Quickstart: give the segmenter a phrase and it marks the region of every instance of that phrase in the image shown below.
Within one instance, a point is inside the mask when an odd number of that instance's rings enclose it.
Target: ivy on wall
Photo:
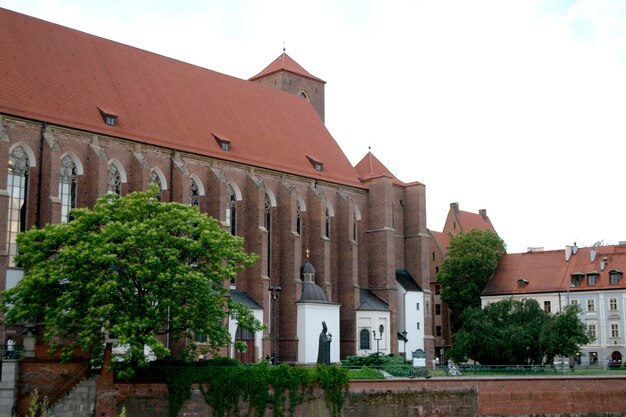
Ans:
[[[323,389],[325,401],[333,417],[339,416],[343,407],[348,384],[348,372],[345,368],[319,366],[315,368],[294,367],[284,364],[277,366],[266,364],[247,366],[223,366],[227,365],[240,365],[235,361],[222,359],[210,366],[172,368],[167,371],[167,381],[169,392],[169,412],[171,417],[177,417],[185,401],[191,398],[191,388],[194,383],[198,384],[205,400],[213,410],[213,416],[240,416],[240,404],[245,403],[249,406],[245,415],[264,416],[267,409],[271,408],[275,417],[284,417],[287,411],[292,416],[296,407],[312,398],[313,389],[317,386]]]

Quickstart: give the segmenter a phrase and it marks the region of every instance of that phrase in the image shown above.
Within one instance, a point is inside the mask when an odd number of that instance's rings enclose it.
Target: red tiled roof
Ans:
[[[284,51],[283,53],[258,74],[250,78],[251,82],[252,81],[265,76],[282,70],[294,73],[320,82],[325,83],[326,82],[319,78],[314,76],[307,71],[288,55]]]
[[[407,185],[398,179],[369,151],[355,167],[360,179],[363,181],[383,176],[391,178],[394,184],[401,185]]]
[[[0,113],[37,120],[90,132],[114,136],[154,145],[271,169],[303,176],[363,188],[356,171],[310,105],[298,97],[255,83],[229,76],[0,8]],[[231,140],[231,151],[222,151],[212,135],[216,132]],[[99,108],[118,116],[117,125],[113,127],[104,124]],[[313,153],[323,164],[323,172],[317,172],[306,157]]]
[[[609,289],[626,288],[626,277],[622,277],[618,285],[609,285],[609,272],[615,269],[626,273],[626,245],[589,248],[579,248],[576,254],[571,256],[568,263],[565,258],[565,250],[530,252],[504,255],[493,277],[483,291],[483,295],[499,295],[567,291],[571,283],[571,275],[580,272],[586,275],[595,271],[600,274],[595,286],[588,286],[585,278],[580,286],[569,288],[571,292]],[[518,282],[521,278],[529,282],[524,288],[518,288]],[[591,254],[595,249],[596,254],[593,263]],[[603,270],[602,261],[607,258]]]
[[[459,210],[459,220],[460,226],[462,231],[468,232],[474,229],[485,230],[489,230],[495,232],[495,229],[492,224],[488,217],[484,217],[479,213],[475,213]]]
[[[428,229],[439,248],[444,256],[446,255],[447,248],[449,245],[451,238],[451,236],[447,233],[439,232]]]

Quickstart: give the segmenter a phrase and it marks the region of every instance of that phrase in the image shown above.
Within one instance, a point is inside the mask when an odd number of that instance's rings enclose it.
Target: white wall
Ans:
[[[230,335],[231,341],[229,355],[232,358],[236,358],[236,353],[234,347],[235,337],[237,328],[239,323],[235,320],[229,320],[228,329]],[[262,343],[263,332],[259,331],[255,333],[255,339],[254,343],[255,349],[255,361],[258,362],[263,358]],[[253,315],[259,322],[263,323],[263,310],[259,309],[252,309]]]
[[[297,326],[298,348],[298,363],[311,364],[317,363],[319,340],[320,333],[322,332],[322,321],[326,322],[328,333],[332,334],[331,351],[331,363],[336,363],[340,361],[340,345],[339,341],[340,333],[340,316],[339,311],[340,305],[336,304],[312,303],[297,303]]]
[[[378,352],[377,351],[377,341],[374,339],[372,331],[376,330],[376,337],[380,338],[379,327],[382,324],[384,328],[382,339],[378,342],[380,354],[388,354],[391,352],[390,347],[390,337],[389,333],[390,313],[383,311],[357,311],[357,326],[356,330],[357,350],[357,355],[366,355]],[[368,350],[360,350],[359,337],[361,329],[368,329],[370,332],[370,344],[371,348]]]

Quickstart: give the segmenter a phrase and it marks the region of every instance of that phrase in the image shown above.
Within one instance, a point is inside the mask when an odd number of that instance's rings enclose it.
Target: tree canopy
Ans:
[[[186,338],[187,353],[191,354],[195,348],[194,333],[206,336],[211,352],[230,342],[230,336],[225,325],[226,317],[234,318],[245,329],[256,331],[262,327],[250,310],[232,300],[225,285],[240,270],[256,262],[257,257],[244,251],[243,240],[222,229],[216,220],[199,212],[198,208],[177,203],[164,203],[157,200],[158,190],[154,186],[148,192],[131,194],[121,198],[115,195],[108,195],[98,201],[92,209],[76,209],[71,212],[73,220],[65,224],[49,225],[42,229],[33,229],[18,236],[19,253],[15,259],[27,272],[16,287],[5,292],[3,301],[8,323],[45,323],[45,336],[53,349],[62,348],[62,358],[67,359],[76,346],[93,355],[102,354],[106,334],[115,334],[120,345],[128,346],[121,362],[136,366],[145,365],[144,346],[149,346],[158,358],[171,354],[159,335],[170,334],[172,339]]]
[[[455,335],[455,342],[449,356],[459,362],[471,359],[485,365],[498,365],[515,364],[519,365],[551,363],[555,356],[569,356],[578,352],[581,345],[589,343],[584,324],[578,319],[579,306],[571,305],[560,312],[553,315],[541,309],[537,301],[532,299],[520,300],[508,299],[489,304],[483,308],[471,307],[463,313],[463,326]]]
[[[474,229],[466,233],[460,233],[452,238],[446,252],[446,257],[437,277],[437,282],[442,285],[441,296],[443,301],[447,303],[449,307],[460,312],[466,308],[480,306],[480,296],[505,252],[505,244],[495,232]]]

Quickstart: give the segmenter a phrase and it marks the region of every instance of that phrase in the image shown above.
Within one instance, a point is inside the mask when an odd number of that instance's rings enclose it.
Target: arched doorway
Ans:
[[[611,355],[611,363],[614,364],[621,364],[622,362],[622,354],[618,351],[613,351]]]
[[[235,359],[236,359],[243,363],[255,363],[254,333],[251,332],[238,326],[236,332],[235,337],[235,341],[238,341],[244,344],[246,348],[242,351],[235,351]]]

